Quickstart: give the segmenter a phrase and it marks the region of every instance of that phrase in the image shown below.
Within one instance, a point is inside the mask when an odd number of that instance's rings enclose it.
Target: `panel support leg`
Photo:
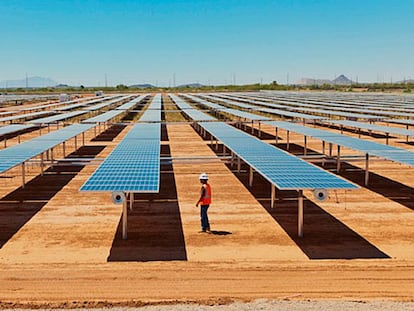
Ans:
[[[276,193],[275,185],[273,184],[271,184],[271,207],[273,210],[275,203],[275,191]]]
[[[240,157],[237,157],[237,172],[240,173],[241,169],[241,161]]]
[[[21,164],[22,170],[22,189],[26,188],[25,187],[25,162],[22,162],[22,166]]]
[[[40,162],[41,172],[41,176],[45,175],[44,174],[44,155],[43,151],[40,155]]]
[[[289,140],[290,132],[288,129],[287,134],[287,150],[289,150],[290,138]]]
[[[277,146],[278,142],[278,129],[276,126],[275,131],[275,143]]]
[[[368,186],[369,182],[369,155],[367,152],[365,155],[365,186]]]
[[[298,197],[298,235],[300,238],[303,237],[303,232],[304,214],[304,205],[303,194],[303,190],[299,190]]]
[[[304,154],[306,157],[307,153],[307,137],[305,134],[304,139]]]
[[[128,236],[127,238],[127,199],[125,199],[125,201],[123,203],[122,220],[122,238],[123,240],[127,240]]]
[[[341,164],[340,155],[340,145],[338,145],[337,148],[337,173],[339,173]]]
[[[249,186],[252,187],[253,183],[253,169],[250,165],[249,170]]]

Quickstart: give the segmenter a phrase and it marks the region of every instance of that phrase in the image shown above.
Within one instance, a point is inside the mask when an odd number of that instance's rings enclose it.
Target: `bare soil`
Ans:
[[[414,206],[413,202],[414,169],[387,161],[373,161],[371,165],[371,186],[363,187],[363,162],[354,162],[343,165],[340,175],[360,185],[360,190],[331,192],[325,202],[317,202],[310,191],[305,192],[305,236],[297,238],[297,202],[295,193],[278,191],[275,209],[270,208],[270,185],[256,174],[253,187],[249,187],[246,166],[239,174],[232,166],[217,159],[222,155],[221,145],[217,152],[208,140],[203,140],[190,125],[181,123],[164,126],[162,155],[176,157],[174,164],[162,164],[161,192],[155,195],[135,195],[134,209],[128,214],[129,240],[122,241],[120,231],[121,206],[112,204],[109,193],[83,193],[78,190],[95,169],[96,165],[79,166],[71,165],[52,167],[41,177],[38,167],[29,168],[26,187],[22,188],[19,168],[1,176],[0,197],[0,308],[32,307],[54,308],[142,306],[148,304],[196,303],[210,305],[227,304],[236,301],[246,302],[261,298],[281,300],[307,300],[360,301],[383,300],[409,302],[414,298]],[[74,157],[104,158],[128,132],[127,128],[108,128],[95,140],[93,131],[87,132],[87,145],[76,151],[67,146]],[[199,210],[195,206],[199,193],[198,174],[208,172],[213,191],[213,201],[209,213],[213,234],[200,234]],[[303,154],[303,136],[291,135],[290,152]],[[308,144],[309,152],[321,152],[321,142],[310,140]],[[414,146],[394,137],[390,143],[412,150]],[[274,129],[264,127],[269,142],[274,142]],[[286,148],[286,132],[279,134],[280,148]],[[30,132],[23,139],[36,136],[39,132]],[[355,154],[350,149],[342,153]],[[56,148],[57,158],[62,149]],[[364,137],[375,140],[380,138]]]

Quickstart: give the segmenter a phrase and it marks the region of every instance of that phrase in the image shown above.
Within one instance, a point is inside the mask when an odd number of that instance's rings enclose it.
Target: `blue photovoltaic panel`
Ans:
[[[324,119],[323,117],[302,113],[283,110],[284,109],[276,109],[277,107],[282,108],[286,108],[285,106],[277,105],[271,105],[275,108],[267,108],[259,106],[251,105],[232,100],[227,99],[219,97],[209,96],[209,98],[219,100],[227,104],[258,111],[281,116],[286,117],[313,120],[319,120]],[[252,100],[246,100],[254,104],[259,104],[266,105],[269,103],[263,102],[259,102]],[[231,98],[233,97],[227,96],[225,98]]]
[[[199,103],[210,108],[234,115],[238,117],[243,119],[260,121],[261,120],[273,120],[269,118],[264,116],[261,116],[250,113],[227,107],[201,99],[197,97],[185,94],[184,96],[193,100],[194,101]]]
[[[130,193],[150,193],[159,192],[160,170],[160,147],[161,95],[156,95],[147,109],[142,116],[146,121],[157,122],[155,123],[143,123],[135,124],[123,139],[79,190],[83,191],[106,192],[120,191]]]
[[[61,111],[70,110],[75,108],[87,106],[94,103],[101,102],[117,97],[119,97],[119,95],[111,95],[113,96],[101,97],[100,97],[96,99],[85,102],[69,105],[62,107],[56,108],[55,111]]]
[[[334,189],[354,189],[359,187],[345,180],[288,153],[272,146],[227,124],[216,122],[202,122],[198,123],[211,134],[219,140],[251,167],[279,189],[284,190],[317,189],[315,188]]]
[[[101,123],[106,122],[132,108],[136,105],[146,97],[146,95],[141,95],[141,96],[118,107],[113,110],[108,111],[99,115],[82,121],[82,123]]]
[[[25,123],[38,124],[45,124],[52,123],[64,120],[81,115],[87,113],[84,111],[72,111],[74,112],[63,113],[65,114],[60,114],[48,117],[36,119],[27,122]]]
[[[0,173],[2,173],[54,147],[59,144],[80,134],[94,127],[94,125],[82,124],[75,124],[48,134],[43,135],[25,142],[0,150]]]
[[[17,124],[12,124],[6,126],[0,127],[0,136],[1,136],[13,133],[31,128],[36,127],[35,125]]]
[[[172,94],[169,94],[170,98],[174,101],[178,108],[182,110],[184,114],[185,114],[190,118],[196,121],[204,121],[217,120],[217,119],[205,113],[201,112],[193,107],[189,104],[177,96]]]
[[[363,153],[367,153],[370,155],[376,156],[393,161],[414,166],[414,153],[405,149],[395,147],[374,142],[356,138],[340,134],[332,133],[322,130],[282,121],[273,121],[264,123],[280,128],[305,135],[310,137],[314,137],[330,143],[352,149]]]
[[[334,124],[351,127],[355,128],[364,129],[380,132],[398,135],[407,136],[414,136],[414,131],[405,129],[387,126],[383,126],[374,124],[345,120],[327,120],[323,122],[325,122],[330,124]]]
[[[15,115],[7,117],[1,118],[0,117],[0,122],[7,122],[16,120],[21,119],[29,118],[43,115],[52,114],[54,113],[50,111],[39,111],[41,112],[36,112],[25,114]]]

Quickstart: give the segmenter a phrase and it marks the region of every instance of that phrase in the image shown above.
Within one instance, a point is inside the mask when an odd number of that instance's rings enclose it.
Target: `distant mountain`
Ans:
[[[333,84],[342,85],[350,85],[354,82],[342,74],[333,80],[332,81]]]
[[[27,81],[27,85],[29,88],[50,87],[56,86],[58,83],[55,81],[49,78],[35,76],[33,77],[28,77]],[[0,81],[0,88],[25,88],[26,86],[26,78],[22,78],[24,79],[14,80],[6,80]]]
[[[130,88],[138,88],[142,89],[147,88],[155,88],[155,86],[151,84],[136,84],[128,86]]]
[[[301,85],[319,85],[328,84],[345,85],[349,85],[353,84],[353,81],[346,77],[345,75],[341,74],[341,75],[334,79],[335,80],[323,79],[317,79],[303,78],[296,83],[296,84]]]
[[[332,80],[320,79],[302,78],[302,79],[296,82],[296,84],[301,85],[319,85],[328,84],[332,84]]]
[[[176,87],[181,88],[186,87],[193,88],[197,88],[205,86],[199,83],[189,83],[187,84],[183,84]]]

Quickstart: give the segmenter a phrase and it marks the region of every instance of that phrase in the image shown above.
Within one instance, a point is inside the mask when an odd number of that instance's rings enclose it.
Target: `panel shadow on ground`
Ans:
[[[270,209],[270,184],[262,177],[258,174],[254,174],[254,182],[252,187],[248,187],[248,167],[243,165],[241,173],[234,173],[236,176],[260,203],[273,218],[299,247],[309,259],[338,259],[389,258],[389,256],[380,250],[357,233],[340,221],[312,202],[305,199],[304,218],[304,237],[298,238],[298,204],[296,191],[278,191],[276,205],[274,209]]]
[[[20,187],[7,195],[0,199],[0,249],[33,217],[66,185],[82,170],[83,165],[65,165],[58,163],[58,165],[47,169],[43,176],[39,175],[27,183],[24,188]],[[83,146],[76,151],[67,156],[70,157],[84,157],[93,158],[103,150],[105,146]]]
[[[107,260],[111,262],[116,261],[158,261],[187,260],[187,256],[183,231],[172,164],[161,164],[160,189],[160,193],[151,195],[149,194],[135,194],[135,201],[133,210],[128,210],[128,240],[122,240],[121,232],[122,226],[121,219],[118,226],[110,252],[109,256]],[[168,145],[161,145],[161,152],[162,156],[170,156],[170,150]]]

